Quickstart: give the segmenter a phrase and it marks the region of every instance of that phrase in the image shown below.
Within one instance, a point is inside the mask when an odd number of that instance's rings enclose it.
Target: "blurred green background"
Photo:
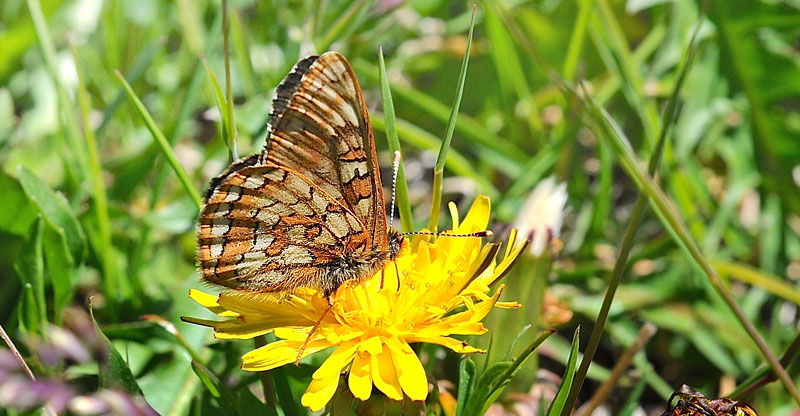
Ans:
[[[543,286],[571,317],[511,385],[492,412],[520,412],[556,385],[564,367],[572,332],[580,323],[584,345],[597,314],[638,187],[617,164],[617,154],[587,128],[579,105],[566,99],[549,72],[583,85],[623,129],[639,157],[647,161],[662,128],[671,128],[658,178],[703,252],[724,278],[749,318],[779,357],[798,334],[800,260],[800,3],[796,0],[711,1],[703,18],[700,3],[688,0],[560,0],[514,1],[489,0],[477,3],[475,33],[461,109],[445,170],[444,201],[455,201],[463,213],[478,193],[492,197],[495,232],[502,238],[534,186],[549,175],[567,184],[568,200],[560,242],[547,268],[526,257],[506,279],[505,299],[523,302],[522,310],[493,312],[487,324],[491,332],[475,342],[486,347],[494,332],[499,346],[529,322],[544,328],[535,291]],[[148,313],[171,321],[217,376],[237,391],[257,388],[257,377],[239,370],[239,358],[253,343],[212,342],[209,330],[178,322],[180,315],[206,316],[187,296],[189,288],[199,286],[194,264],[196,206],[167,162],[113,71],[119,69],[147,108],[198,192],[231,161],[222,138],[215,91],[202,57],[225,89],[220,1],[3,0],[0,9],[0,322],[16,341],[40,330],[45,320],[59,325],[62,308],[92,299],[97,320],[125,358],[150,404],[163,415],[218,414],[221,404],[201,385],[183,345],[162,326],[139,318]],[[230,1],[231,72],[240,155],[250,155],[262,147],[275,87],[301,57],[331,49],[341,51],[354,65],[372,116],[384,179],[392,160],[387,148],[378,77],[378,47],[382,45],[393,95],[416,229],[428,224],[433,166],[455,94],[470,23],[471,3],[439,1]],[[641,226],[599,350],[579,400],[589,400],[646,321],[659,328],[603,402],[613,415],[631,408],[658,415],[671,392],[684,382],[712,397],[726,394],[761,367],[764,359],[735,318],[655,215],[648,211]],[[313,370],[324,359],[318,355],[307,364],[274,370],[283,414],[303,414],[297,404]],[[455,396],[458,356],[424,346],[421,352],[432,380]],[[747,399],[763,415],[785,415],[798,407],[779,383],[771,383]],[[681,111],[673,126],[663,126],[662,114],[698,24],[697,51],[679,96]],[[490,361],[506,353],[494,345]],[[800,372],[795,364],[788,371],[798,381]]]

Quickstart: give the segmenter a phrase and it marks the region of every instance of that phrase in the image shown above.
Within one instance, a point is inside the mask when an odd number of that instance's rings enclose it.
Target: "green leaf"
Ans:
[[[443,172],[445,163],[455,128],[463,94],[470,54],[473,35],[476,6],[473,6],[472,17],[470,22],[468,38],[459,76],[455,99],[451,109],[449,118],[445,133],[439,149],[434,169],[431,209],[428,227],[431,231],[436,232],[438,228],[439,214],[442,194]]]
[[[89,310],[96,333],[99,338],[107,350],[107,361],[99,363],[99,372],[100,386],[105,388],[121,390],[133,395],[143,396],[142,391],[126,362],[100,328],[94,316],[91,304],[89,304]]]
[[[206,367],[194,360],[192,360],[191,365],[193,370],[209,393],[218,401],[221,409],[230,410],[238,408],[238,402],[236,396]]]
[[[564,375],[562,378],[562,382],[557,391],[556,395],[547,412],[546,416],[561,414],[563,409],[569,392],[571,388],[575,372],[578,355],[579,343],[580,327],[578,327],[574,333],[571,349]]]
[[[260,400],[247,388],[240,388],[237,400],[237,407],[236,407],[238,415],[243,416],[262,416],[267,415],[269,416],[278,415],[275,409],[269,407]],[[288,415],[290,413],[286,412],[284,413]]]
[[[26,327],[30,330],[34,331],[37,329],[42,330],[46,327],[47,319],[47,313],[44,286],[44,268],[42,250],[42,236],[44,225],[40,215],[31,227],[28,240],[24,244],[20,256],[17,260],[14,267],[22,282],[24,287],[30,287],[33,302],[27,306],[31,308],[25,316],[26,321]]]
[[[34,174],[22,166],[18,166],[17,171],[20,183],[28,197],[43,215],[45,220],[60,233],[64,236],[70,256],[70,263],[79,264],[83,261],[86,251],[86,238],[80,225],[63,195],[52,190]]]
[[[503,376],[512,365],[512,361],[501,361],[493,364],[483,371],[473,388],[464,411],[464,415],[478,416],[485,413],[484,409],[489,398],[495,389],[495,384],[501,382]]]
[[[464,415],[465,409],[470,398],[474,386],[476,369],[474,361],[466,354],[459,364],[459,379],[457,403],[456,415],[460,416]]]
[[[3,201],[0,205],[0,231],[18,236],[26,236],[29,231],[31,224],[37,219],[37,210],[31,204],[23,189],[17,180],[0,171],[0,189],[2,189]]]

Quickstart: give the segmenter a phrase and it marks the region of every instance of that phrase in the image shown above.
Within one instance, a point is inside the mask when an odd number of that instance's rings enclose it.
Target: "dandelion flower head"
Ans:
[[[440,345],[459,353],[484,352],[452,336],[457,335],[479,335],[489,331],[480,321],[495,307],[519,307],[515,302],[498,302],[502,286],[492,292],[490,287],[504,275],[526,244],[516,243],[513,231],[501,261],[496,262],[499,244],[483,244],[477,236],[464,238],[417,236],[406,241],[396,259],[372,277],[353,284],[344,284],[330,297],[331,310],[326,314],[328,302],[317,289],[301,288],[277,303],[274,296],[225,292],[217,296],[194,290],[189,294],[194,300],[225,320],[185,319],[190,322],[214,328],[215,337],[223,339],[248,339],[271,332],[280,339],[243,355],[242,369],[249,371],[263,371],[294,362],[315,323],[324,315],[318,327],[312,334],[302,355],[306,356],[331,347],[336,348],[316,371],[301,401],[303,405],[315,411],[324,408],[337,389],[342,371],[347,371],[346,382],[354,397],[364,401],[369,398],[374,386],[391,400],[402,400],[404,394],[414,401],[427,398],[428,385],[423,366],[409,344],[422,342]],[[450,206],[453,223],[452,233],[469,233],[486,229],[490,212],[490,198],[479,196],[461,223],[455,205]]]

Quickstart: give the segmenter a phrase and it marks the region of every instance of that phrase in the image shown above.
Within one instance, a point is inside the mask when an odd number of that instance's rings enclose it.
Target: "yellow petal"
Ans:
[[[373,336],[361,342],[358,349],[361,352],[365,351],[369,353],[374,356],[378,355],[382,350],[382,345],[380,337]]]
[[[234,316],[238,315],[233,312],[228,311],[224,308],[219,306],[217,299],[219,297],[194,289],[190,289],[189,293],[189,297],[193,300],[213,313],[217,314],[217,315],[226,317],[230,316]]]
[[[350,389],[354,397],[355,397],[365,402],[370,397],[372,389],[372,380],[370,374],[370,355],[365,352],[357,352],[351,366],[348,380]]]
[[[386,346],[379,355],[371,355],[371,360],[370,364],[371,370],[371,375],[375,386],[389,398],[398,401],[403,399],[402,388],[399,382],[392,359],[391,354]]]
[[[312,375],[312,379],[322,379],[329,378],[335,375],[339,375],[344,367],[352,360],[358,346],[358,341],[349,341],[339,346]]]
[[[327,378],[319,379],[313,379],[301,399],[301,404],[313,411],[318,411],[324,408],[335,392],[338,385],[339,378],[339,374],[334,374],[336,375]]]
[[[399,382],[406,395],[413,400],[423,400],[427,397],[428,387],[427,380],[423,366],[414,352],[406,342],[396,337],[392,337],[387,340],[387,345],[390,349],[392,358]]]
[[[242,369],[248,371],[265,371],[295,361],[302,344],[301,342],[281,340],[269,344],[247,353],[242,357]],[[332,346],[325,339],[310,341],[301,358]]]
[[[458,353],[484,353],[487,351],[470,346],[467,342],[444,336],[412,336],[406,338],[406,342],[422,342],[440,345],[448,348]]]
[[[490,216],[491,202],[487,196],[479,195],[475,200],[468,213],[460,225],[458,229],[459,232],[468,232],[474,228],[475,229],[482,230],[486,228]]]
[[[314,325],[319,318],[318,315],[304,307],[300,306],[295,302],[276,298],[274,294],[243,293],[231,292],[221,293],[218,300],[219,305],[228,310],[233,311],[241,315],[267,316],[278,320],[289,321],[293,321],[292,326],[307,326]]]

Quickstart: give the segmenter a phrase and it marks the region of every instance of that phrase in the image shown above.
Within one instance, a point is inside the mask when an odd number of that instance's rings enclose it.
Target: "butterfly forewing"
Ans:
[[[370,248],[387,248],[387,231],[383,196],[372,131],[363,97],[356,77],[346,58],[335,52],[329,52],[317,57],[310,57],[300,61],[279,87],[273,108],[263,162],[289,167],[305,177],[352,212],[364,226]]]
[[[235,165],[214,181],[200,217],[199,246],[199,262],[204,280],[231,288],[262,292],[288,291],[300,286],[320,287],[335,259],[365,251],[367,247],[367,236],[357,218],[345,207],[318,188],[306,178],[291,169],[270,164],[253,164],[256,160],[251,158]]]

